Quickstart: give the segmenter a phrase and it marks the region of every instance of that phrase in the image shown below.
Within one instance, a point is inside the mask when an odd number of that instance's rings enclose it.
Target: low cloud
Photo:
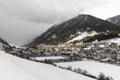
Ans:
[[[0,37],[1,37],[7,41],[13,44],[20,45],[26,44],[27,43],[31,41],[36,37],[38,36],[45,31],[54,24],[56,24],[67,20],[85,11],[86,10],[92,9],[94,7],[101,5],[102,5],[106,2],[103,0],[0,0]]]

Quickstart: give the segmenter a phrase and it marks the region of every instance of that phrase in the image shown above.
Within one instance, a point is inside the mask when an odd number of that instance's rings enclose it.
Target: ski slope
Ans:
[[[2,51],[0,51],[0,80],[94,80],[94,79],[78,74],[75,73],[70,71],[61,69],[57,67],[55,67],[51,65],[40,63],[34,62],[27,60],[14,56],[11,55]]]
[[[79,68],[83,70],[87,70],[87,72],[97,77],[99,77],[97,76],[101,73],[105,74],[105,76],[108,76],[113,78],[113,80],[120,80],[120,66],[117,66],[109,64],[101,63],[93,61],[77,61],[75,62],[71,62],[59,63],[55,63],[59,66],[65,67],[70,66],[71,66],[73,70],[74,69]]]

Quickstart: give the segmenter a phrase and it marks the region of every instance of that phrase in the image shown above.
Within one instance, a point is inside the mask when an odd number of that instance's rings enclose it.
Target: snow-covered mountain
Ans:
[[[13,56],[0,50],[0,80],[95,80],[95,79],[84,76],[70,71],[56,67],[47,64],[34,62],[20,58],[19,57]]]
[[[69,20],[60,24],[56,25],[55,25],[50,28],[44,33],[42,34],[38,37],[32,42],[28,44],[28,46],[32,46],[37,45],[41,43],[55,44],[60,43],[64,43],[69,41],[70,40],[71,40],[82,33],[86,32],[90,32],[87,34],[89,34],[94,31],[94,32],[98,33],[96,32],[102,32],[111,31],[120,27],[115,25],[111,23],[109,23],[109,22],[95,17],[90,15],[84,14],[82,14]]]
[[[107,19],[107,21],[108,21],[119,26],[120,26],[120,15],[118,15]]]

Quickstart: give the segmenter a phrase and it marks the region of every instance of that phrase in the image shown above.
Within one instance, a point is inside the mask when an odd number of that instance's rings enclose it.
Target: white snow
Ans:
[[[56,34],[54,34],[51,38],[55,39],[56,38]]]
[[[118,66],[110,64],[101,63],[93,61],[78,61],[77,62],[73,62],[59,63],[55,63],[59,66],[66,67],[68,66],[71,66],[73,69],[78,68],[79,68],[83,70],[87,70],[88,72],[89,73],[93,75],[97,76],[101,73],[105,74],[105,76],[108,76],[113,78],[113,80],[120,80],[120,66]]]
[[[107,61],[111,59],[108,58],[104,58],[106,59],[102,59],[99,61]]]
[[[104,45],[100,45],[101,46],[98,46],[102,48],[106,46]]]
[[[40,63],[34,62],[27,60],[14,56],[11,55],[2,51],[0,51],[0,80],[94,80],[94,79],[89,78],[85,76],[79,74],[66,70],[61,69],[57,67],[55,67],[51,65]]]
[[[91,45],[90,47],[84,48],[84,50],[90,50],[91,49]]]
[[[116,43],[120,45],[120,38],[115,38],[111,39],[101,41],[103,42],[107,42],[112,43]]]
[[[91,33],[86,32],[82,33],[76,37],[71,40],[66,43],[68,43],[78,40],[82,40],[84,38],[88,36],[93,36],[98,33],[94,32],[96,31],[92,31]]]
[[[35,60],[44,61],[45,59],[50,60],[56,60],[63,59],[67,59],[65,57],[59,56],[50,56],[46,57],[31,57],[31,59]]]

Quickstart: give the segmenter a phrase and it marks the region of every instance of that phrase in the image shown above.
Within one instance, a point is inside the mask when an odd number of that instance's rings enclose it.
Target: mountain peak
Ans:
[[[60,43],[64,43],[68,41],[69,40],[71,35],[72,35],[76,36],[77,34],[77,32],[91,32],[93,31],[98,32],[102,32],[111,31],[115,28],[117,28],[119,27],[111,23],[109,23],[109,22],[95,17],[90,15],[84,14],[80,14],[82,15],[79,15],[69,20],[58,25],[55,25],[50,28],[45,32],[38,37],[32,42],[29,44],[28,45],[28,46],[32,46],[45,43],[46,45],[46,43],[49,44],[55,43],[56,44]]]
[[[72,19],[85,19],[92,18],[96,18],[94,16],[87,14],[81,14],[77,16]]]

